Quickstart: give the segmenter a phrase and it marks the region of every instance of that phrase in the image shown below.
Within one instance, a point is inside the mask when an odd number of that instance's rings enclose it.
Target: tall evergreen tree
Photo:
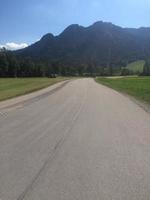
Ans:
[[[9,64],[7,58],[6,53],[4,49],[1,49],[0,54],[0,76],[3,77],[8,75],[8,66]]]
[[[150,76],[150,59],[147,59],[145,63],[143,71],[143,75],[148,76]]]

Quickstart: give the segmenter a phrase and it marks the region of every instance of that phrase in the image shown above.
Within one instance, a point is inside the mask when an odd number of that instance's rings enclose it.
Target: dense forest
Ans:
[[[87,65],[81,65],[77,66],[69,64],[63,64],[60,60],[56,60],[44,59],[35,60],[30,57],[20,57],[16,56],[14,52],[5,50],[4,48],[0,50],[0,77],[52,77],[56,75],[65,76],[93,76],[98,75],[102,76],[113,75],[116,71],[116,73],[120,71],[120,67],[113,68],[111,67],[100,67],[95,65],[95,63],[90,63]]]
[[[109,65],[102,66],[97,66],[94,62],[92,63],[79,65],[77,66],[69,64],[70,65],[64,64],[59,60],[42,59],[36,60],[38,59],[35,60],[30,57],[19,57],[15,55],[13,51],[8,51],[4,48],[0,50],[0,77],[45,77],[66,76],[99,76],[126,75],[133,75],[134,73],[128,69],[127,69],[125,64],[123,63],[119,66],[107,66]],[[146,61],[144,67],[143,73],[137,75],[150,75],[150,59],[146,59]]]

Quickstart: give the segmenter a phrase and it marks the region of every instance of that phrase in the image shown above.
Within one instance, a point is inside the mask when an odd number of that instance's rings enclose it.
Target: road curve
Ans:
[[[30,101],[26,104],[22,104],[14,109],[7,110],[7,109],[0,110],[0,199],[3,200],[150,200],[150,115],[128,98],[117,92],[104,86],[98,84],[92,79],[88,78],[71,81],[56,91]]]

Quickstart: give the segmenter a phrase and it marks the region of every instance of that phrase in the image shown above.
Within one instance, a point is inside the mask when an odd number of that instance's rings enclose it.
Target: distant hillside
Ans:
[[[60,35],[56,36],[49,33],[42,37],[41,40],[24,49],[15,52],[18,56],[29,57],[33,58],[35,60],[39,59],[44,60],[44,59],[51,60],[56,60],[64,64],[69,65],[75,66],[84,65],[92,65],[97,67],[104,66],[125,66],[127,63],[138,60],[142,60],[150,54],[150,28],[141,28],[137,29],[129,28],[124,28],[108,23],[100,21],[95,23],[89,27],[85,27],[77,25],[72,25],[65,29]]]
[[[129,70],[134,72],[135,73],[142,73],[143,71],[144,66],[145,62],[144,60],[139,60],[141,61],[136,61],[129,64],[128,64],[126,68],[129,69]]]

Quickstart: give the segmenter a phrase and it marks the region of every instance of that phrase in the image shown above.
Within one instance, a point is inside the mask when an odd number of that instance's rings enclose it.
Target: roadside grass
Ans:
[[[140,73],[144,72],[143,71],[144,66],[145,62],[144,60],[138,60],[140,61],[133,62],[127,65],[126,68],[129,69],[129,70],[134,72],[135,73],[139,72]]]
[[[58,77],[56,78],[0,78],[0,101],[1,101],[15,97],[29,93],[45,88],[61,81],[67,80],[69,78],[62,77]]]
[[[116,90],[133,96],[138,99],[148,103],[149,105],[150,103],[150,77],[128,77],[113,79],[115,78],[103,78],[100,77],[96,78],[96,80],[97,82],[107,86]]]

